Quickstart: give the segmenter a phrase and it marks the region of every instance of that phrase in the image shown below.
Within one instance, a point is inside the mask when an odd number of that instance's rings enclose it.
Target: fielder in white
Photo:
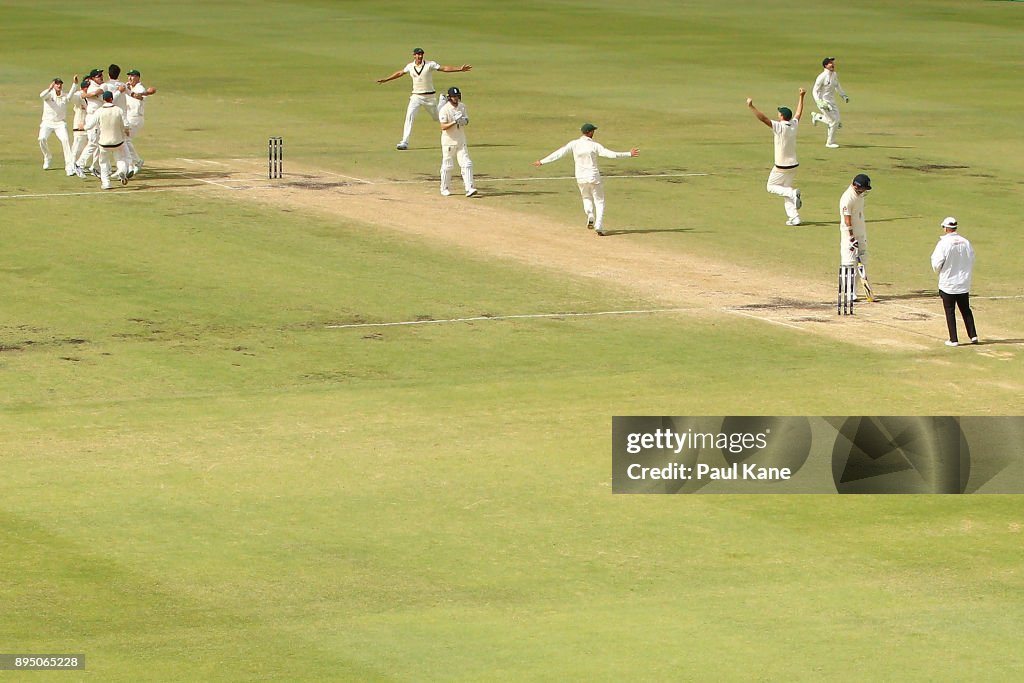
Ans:
[[[102,95],[102,106],[86,118],[86,131],[95,131],[99,150],[100,179],[103,189],[110,189],[111,155],[115,161],[117,177],[124,186],[128,181],[128,168],[124,144],[130,132],[123,111],[113,103],[113,92],[105,91]]]
[[[865,270],[858,268],[857,277],[863,282],[866,277],[866,270],[868,254],[868,240],[864,210],[866,195],[872,189],[870,178],[864,174],[857,174],[851,184],[842,195],[839,204],[840,223],[839,238],[839,246],[840,264],[844,266],[855,266],[859,263]],[[853,298],[857,299],[855,286]]]
[[[458,160],[464,185],[466,197],[471,197],[479,193],[474,185],[472,160],[469,156],[465,128],[469,123],[466,107],[461,101],[461,91],[456,87],[450,87],[447,92],[447,101],[438,114],[441,132],[442,162],[440,172],[440,195],[450,196],[450,183],[455,160]]]
[[[87,133],[84,128],[86,117],[86,101],[83,97],[83,91],[80,87],[74,93],[71,98],[70,103],[73,113],[72,129],[73,137],[71,145],[71,166],[68,172],[69,176],[76,174],[76,161],[84,150],[88,142]]]
[[[105,91],[102,85],[103,69],[93,69],[82,81],[82,97],[86,105],[86,120],[103,106],[102,95]],[[75,171],[78,176],[84,178],[86,167],[92,167],[97,155],[99,147],[97,142],[99,131],[96,127],[90,129],[86,125],[87,143],[84,149],[77,158],[75,164]]]
[[[414,61],[389,76],[376,81],[379,85],[398,78],[408,73],[412,79],[412,92],[407,110],[403,131],[402,139],[396,146],[397,150],[407,150],[415,116],[420,108],[424,108],[434,121],[438,121],[438,110],[445,102],[444,96],[435,100],[436,92],[433,85],[432,72],[437,71],[448,73],[455,72],[465,72],[471,70],[472,65],[466,64],[459,67],[443,66],[433,61],[425,61],[423,48],[413,48]]]
[[[145,162],[139,155],[135,147],[134,143],[144,125],[144,115],[145,99],[158,91],[152,87],[147,87],[140,82],[141,75],[138,70],[133,69],[127,72],[127,79],[128,96],[126,100],[127,109],[126,118],[130,132],[130,136],[126,141],[127,152],[131,175],[135,175]]]
[[[835,72],[835,57],[825,57],[822,62],[823,70],[814,83],[812,93],[817,107],[821,113],[812,112],[812,124],[823,123],[827,126],[826,148],[838,148],[839,146],[835,141],[837,130],[842,127],[840,113],[836,98],[837,93],[845,102],[849,103],[849,98],[841,86],[838,76]]]
[[[773,130],[774,142],[774,165],[767,181],[766,188],[769,193],[784,197],[785,210],[788,217],[785,225],[798,226],[801,222],[799,210],[802,206],[801,191],[794,187],[796,169],[799,165],[796,152],[796,139],[799,122],[802,115],[806,90],[801,87],[798,92],[798,102],[795,114],[787,107],[778,107],[778,120],[773,121],[755,107],[751,98],[746,98],[746,104],[758,119]]]
[[[52,161],[52,156],[49,149],[47,140],[51,133],[55,134],[62,147],[65,170],[69,176],[74,174],[74,161],[67,132],[66,121],[67,104],[78,89],[78,76],[75,75],[73,84],[67,93],[63,93],[63,81],[59,78],[54,78],[47,88],[41,92],[39,96],[42,100],[43,107],[38,139],[39,146],[43,156],[43,170],[48,170]]]
[[[581,136],[541,159],[532,163],[538,167],[557,160],[571,152],[575,163],[575,174],[587,219],[587,228],[595,230],[597,235],[602,236],[606,234],[603,230],[603,219],[605,207],[605,198],[604,189],[598,165],[598,157],[604,157],[613,159],[635,157],[639,156],[639,148],[633,148],[627,152],[617,152],[609,150],[592,139],[597,127],[590,123],[585,123],[581,128]]]

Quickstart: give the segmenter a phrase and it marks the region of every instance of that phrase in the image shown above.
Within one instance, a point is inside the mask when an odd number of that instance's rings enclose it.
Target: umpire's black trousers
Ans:
[[[938,290],[943,304],[950,341],[958,341],[955,310],[959,307],[969,338],[974,339],[977,335],[974,318],[969,301],[970,293],[951,294]]]

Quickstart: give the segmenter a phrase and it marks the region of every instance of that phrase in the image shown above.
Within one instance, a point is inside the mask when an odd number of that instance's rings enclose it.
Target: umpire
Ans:
[[[939,274],[938,283],[939,293],[942,300],[948,329],[949,339],[944,343],[948,346],[958,346],[958,342],[955,309],[959,309],[972,344],[979,342],[969,301],[973,267],[975,254],[969,241],[957,232],[958,224],[956,217],[945,217],[941,224],[944,233],[932,253],[931,262],[933,271]]]

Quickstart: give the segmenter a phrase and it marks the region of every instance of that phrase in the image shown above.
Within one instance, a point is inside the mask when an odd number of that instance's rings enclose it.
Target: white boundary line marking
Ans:
[[[605,311],[582,313],[553,313],[519,314],[499,316],[480,316],[461,318],[406,321],[374,323],[359,323],[335,325],[326,325],[325,329],[343,329],[421,325],[485,321],[497,321],[519,319],[534,319],[559,318],[610,316],[685,312],[693,309],[687,308],[667,308],[660,309]]]

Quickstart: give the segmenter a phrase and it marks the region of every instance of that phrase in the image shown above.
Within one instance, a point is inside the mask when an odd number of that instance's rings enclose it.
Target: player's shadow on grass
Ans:
[[[625,228],[614,230],[603,230],[605,236],[628,235],[658,233],[681,233],[685,232],[690,233],[697,231],[693,228]]]
[[[872,219],[868,222],[868,226],[870,230],[870,224],[877,223],[894,222],[898,221],[918,219],[923,217],[919,215],[911,216],[896,217],[876,219]],[[838,220],[834,223],[837,224]]]
[[[1001,339],[997,338],[990,339],[982,339],[977,346],[996,345],[1024,345],[1024,339],[1018,338]],[[961,342],[962,345],[971,346],[971,344],[965,344]]]
[[[907,292],[900,294],[887,294],[883,296],[879,295],[879,300],[890,301],[900,301],[919,300],[932,299],[939,300],[939,296],[937,290],[914,290],[916,291]],[[876,282],[876,286],[882,285],[883,286],[888,283]]]

